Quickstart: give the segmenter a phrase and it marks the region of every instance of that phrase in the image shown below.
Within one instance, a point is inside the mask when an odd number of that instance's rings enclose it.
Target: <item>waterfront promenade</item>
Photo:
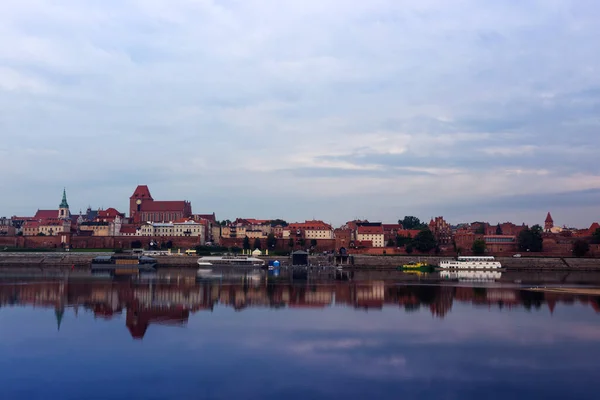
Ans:
[[[109,252],[86,252],[82,253],[74,252],[5,252],[0,254],[0,269],[13,268],[46,268],[87,269],[93,258],[99,255],[109,255],[114,254]],[[600,271],[600,259],[595,258],[537,257],[496,257],[506,270],[535,270]],[[398,256],[354,255],[354,265],[344,267],[354,269],[395,269],[405,263],[420,261],[433,265],[438,265],[441,260],[450,257],[426,256]],[[188,256],[172,255],[172,256],[156,256],[159,266],[172,266],[196,268],[198,256]],[[314,265],[328,265],[328,256],[310,256],[309,262]],[[268,261],[278,260],[284,265],[290,262],[288,257],[267,256],[262,258]]]

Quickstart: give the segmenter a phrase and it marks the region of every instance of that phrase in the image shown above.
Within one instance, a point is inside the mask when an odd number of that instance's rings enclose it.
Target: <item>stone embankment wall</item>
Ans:
[[[574,258],[546,257],[523,257],[519,258],[509,257],[497,257],[496,259],[501,262],[502,266],[508,269],[527,270],[562,270],[566,269],[585,270],[600,270],[600,259]],[[448,257],[406,257],[384,256],[354,256],[354,265],[359,266],[386,267],[399,266],[405,263],[418,261],[428,263],[434,265],[438,265],[439,261]]]
[[[109,255],[113,253],[105,252],[101,253],[49,252],[47,253],[0,253],[0,268],[12,266],[57,266],[70,267],[74,265],[79,268],[89,265],[92,259],[99,255]],[[541,257],[524,257],[520,258],[506,257],[497,258],[507,270],[579,270],[583,271],[592,270],[600,270],[600,259],[579,258]],[[398,256],[380,256],[354,255],[354,268],[376,269],[381,268],[393,269],[408,262],[425,262],[436,266],[443,257],[428,256],[424,257]],[[195,267],[198,258],[194,256],[182,256],[174,255],[156,257],[159,265],[171,266]],[[311,264],[328,265],[328,256],[317,256],[310,259]],[[285,264],[289,264],[289,257],[282,257],[270,256],[262,258],[266,260],[278,260]]]

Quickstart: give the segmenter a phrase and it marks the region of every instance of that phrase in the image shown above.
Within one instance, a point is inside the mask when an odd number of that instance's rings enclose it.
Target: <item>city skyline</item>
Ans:
[[[544,211],[539,209],[533,221],[520,221],[513,218],[508,214],[506,219],[496,221],[488,219],[481,215],[467,220],[454,220],[440,213],[429,216],[420,216],[407,210],[405,214],[399,215],[386,219],[369,217],[369,210],[364,210],[355,216],[343,218],[338,222],[316,212],[309,216],[300,217],[296,219],[290,218],[285,215],[222,215],[209,207],[205,207],[201,204],[194,207],[195,212],[215,213],[216,219],[220,221],[229,220],[233,221],[238,218],[256,218],[264,220],[271,220],[282,219],[288,222],[299,222],[307,220],[319,220],[330,224],[335,227],[341,226],[348,222],[362,220],[377,221],[385,223],[395,223],[407,216],[416,216],[426,225],[430,220],[440,216],[453,225],[476,222],[486,222],[492,225],[499,223],[511,222],[517,225],[524,224],[530,226],[537,224],[543,226],[545,218],[548,212],[555,214],[553,210]],[[76,216],[80,213],[85,214],[87,209],[96,210],[105,210],[109,208],[113,208],[131,218],[129,207],[121,197],[117,197],[108,204],[96,205],[91,201],[86,202],[69,195],[69,203],[73,205],[69,209],[72,215]],[[0,215],[8,218],[12,216],[22,217],[31,215],[40,210],[53,210],[57,208],[58,202],[45,201],[33,209],[27,210],[21,213],[13,213],[0,210]],[[595,215],[584,220],[581,226],[564,222],[564,218],[559,214],[556,220],[556,226],[574,228],[588,228],[591,222],[596,222]],[[162,194],[153,186],[152,192],[160,193],[160,197],[173,201],[177,199]],[[87,204],[87,206],[77,207],[78,204]],[[62,190],[70,193],[65,186]],[[321,215],[324,217],[318,217],[314,215]],[[195,201],[191,200],[192,206]],[[131,186],[128,191],[131,193]]]
[[[559,225],[586,227],[600,215],[600,172],[596,161],[600,91],[596,38],[600,35],[600,5],[593,1],[483,3],[473,0],[457,3],[439,0],[408,3],[391,0],[368,2],[337,0],[310,2],[292,0],[276,4],[259,0],[216,2],[78,2],[61,5],[25,0],[4,5],[0,21],[0,103],[1,155],[6,167],[1,182],[11,195],[0,197],[0,215],[28,215],[37,208],[56,208],[56,188],[68,187],[73,210],[104,206],[127,210],[125,201],[132,185],[147,184],[166,198],[190,200],[198,210],[214,211],[220,219],[250,216],[293,220],[322,219],[334,225],[356,218],[392,221],[414,214],[424,220],[441,215],[453,223],[479,220],[539,224],[550,210]]]

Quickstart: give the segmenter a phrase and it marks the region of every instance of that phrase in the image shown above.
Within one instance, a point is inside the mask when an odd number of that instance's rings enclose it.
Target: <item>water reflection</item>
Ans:
[[[6,282],[0,283],[0,307],[19,305],[54,308],[58,330],[66,308],[72,308],[75,313],[82,309],[91,311],[97,318],[110,319],[125,312],[125,323],[132,337],[138,339],[143,338],[151,324],[172,325],[185,325],[191,314],[202,311],[212,311],[218,305],[240,311],[250,307],[303,309],[339,306],[367,310],[378,310],[385,306],[398,307],[406,312],[427,311],[433,316],[444,319],[456,304],[467,304],[512,310],[518,308],[529,310],[538,310],[544,307],[553,312],[557,304],[581,304],[600,313],[600,297],[576,295],[565,293],[546,293],[511,287],[479,287],[460,285],[414,285],[388,279],[366,280],[337,280],[324,277],[298,280],[298,276],[279,276],[257,272],[233,275],[220,274],[218,279],[196,280],[194,276],[163,276],[164,280],[153,280],[146,282],[120,281],[84,281]],[[495,280],[494,272],[472,276],[442,276],[442,279]]]

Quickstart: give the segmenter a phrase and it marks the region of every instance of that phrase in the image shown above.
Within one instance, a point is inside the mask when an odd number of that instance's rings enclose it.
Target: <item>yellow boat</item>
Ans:
[[[402,265],[402,269],[418,269],[430,266],[426,263],[418,262],[415,263],[413,262],[410,263]]]

